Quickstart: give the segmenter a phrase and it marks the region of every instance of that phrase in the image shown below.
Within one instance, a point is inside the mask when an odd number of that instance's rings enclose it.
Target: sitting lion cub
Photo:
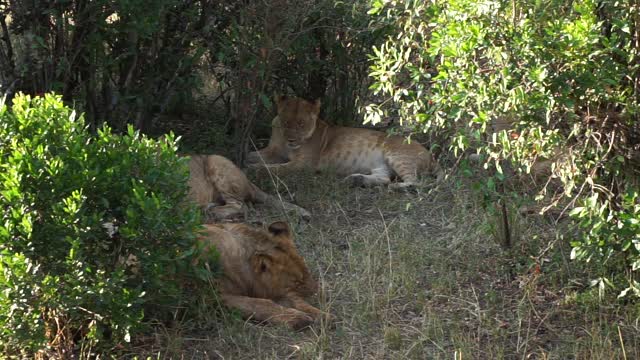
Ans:
[[[191,155],[189,166],[190,172],[189,185],[190,189],[189,197],[203,209],[207,215],[213,215],[214,220],[222,220],[240,216],[244,214],[245,202],[264,203],[273,206],[278,206],[286,210],[294,210],[305,219],[310,219],[310,214],[305,209],[281,200],[264,192],[252,183],[240,169],[227,158],[216,155]]]
[[[429,151],[418,143],[407,143],[402,136],[389,136],[385,133],[369,129],[332,126],[319,118],[320,101],[311,102],[298,98],[289,98],[279,95],[275,99],[278,115],[273,121],[272,135],[268,147],[248,155],[247,161],[250,167],[258,167],[265,166],[270,169],[295,169],[306,166],[316,170],[330,167],[335,168],[339,175],[344,175],[356,185],[369,185],[390,184],[392,177],[399,177],[402,181],[391,186],[399,188],[415,185],[418,181],[418,176],[425,173],[437,174],[438,178],[442,178],[442,170]]]
[[[205,225],[205,231],[199,239],[205,251],[213,245],[218,252],[224,274],[216,280],[223,303],[228,307],[239,310],[243,317],[278,324],[284,324],[295,329],[300,329],[308,326],[322,317],[329,319],[330,315],[325,313],[305,302],[303,298],[315,294],[317,290],[317,283],[312,277],[303,259],[298,253],[293,241],[291,231],[285,222],[274,222],[266,229],[253,227],[245,224],[227,224]]]

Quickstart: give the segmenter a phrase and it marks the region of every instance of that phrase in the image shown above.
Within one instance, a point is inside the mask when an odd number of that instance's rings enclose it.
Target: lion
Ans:
[[[292,233],[287,223],[278,221],[273,223],[266,229],[239,223],[232,223],[204,225],[204,233],[198,238],[204,255],[212,245],[218,251],[223,274],[215,280],[223,304],[229,308],[239,310],[243,317],[274,324],[282,324],[297,330],[307,327],[314,323],[323,319],[327,321],[331,320],[332,316],[307,303],[304,298],[314,295],[319,287],[306,265],[304,260],[299,254],[293,241]]]
[[[214,221],[227,220],[240,217],[245,213],[247,202],[256,203],[262,203],[276,207],[280,207],[287,211],[294,210],[305,219],[309,219],[310,215],[308,211],[298,206],[277,198],[264,192],[250,181],[246,176],[235,164],[225,157],[217,155],[191,155],[189,163],[190,174],[189,179],[189,198],[196,202],[207,215],[213,217]]]
[[[272,170],[288,172],[303,167],[310,167],[316,171],[328,168],[335,168],[338,174],[344,176],[356,186],[389,185],[394,188],[412,187],[417,184],[419,175],[430,173],[441,179],[444,173],[429,150],[417,142],[407,143],[403,137],[395,135],[389,136],[382,132],[369,129],[333,126],[319,118],[321,100],[310,102],[296,97],[276,96],[277,115],[272,124],[272,135],[268,146],[260,151],[248,153],[247,166],[253,168],[265,167]],[[391,184],[392,178],[398,178],[403,181]]]

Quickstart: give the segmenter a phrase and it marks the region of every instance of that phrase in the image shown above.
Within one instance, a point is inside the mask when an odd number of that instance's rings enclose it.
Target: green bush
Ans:
[[[162,141],[143,138],[130,127],[127,135],[115,135],[105,126],[94,137],[87,131],[83,118],[62,104],[61,97],[47,94],[43,97],[16,96],[11,107],[0,104],[0,205],[2,209],[0,233],[0,351],[10,355],[42,353],[60,357],[84,351],[102,351],[130,341],[131,335],[142,328],[144,320],[163,315],[161,306],[175,304],[181,289],[177,283],[191,272],[190,258],[193,251],[194,231],[199,224],[198,211],[183,202],[187,191],[188,170],[184,159],[177,156],[173,135]]]
[[[551,173],[552,187],[543,187],[537,198],[547,200],[547,205],[562,204],[566,209],[580,203],[581,209],[572,213],[582,229],[581,238],[573,241],[576,258],[618,264],[614,273],[627,274],[633,284],[637,275],[638,252],[626,245],[638,240],[622,225],[628,217],[640,222],[637,212],[630,211],[638,204],[637,198],[624,195],[637,192],[640,161],[639,95],[637,85],[640,81],[640,49],[637,44],[640,28],[637,5],[625,2],[582,0],[574,2],[505,0],[482,1],[460,0],[437,2],[371,0],[370,14],[375,15],[375,22],[389,31],[388,39],[373,50],[371,72],[374,82],[371,88],[384,98],[378,103],[367,105],[368,120],[374,123],[388,116],[394,116],[404,123],[447,140],[454,155],[475,150],[496,175],[484,183],[485,190],[504,180],[503,165],[508,164],[527,174],[542,160],[552,160]],[[495,125],[501,123],[506,124],[505,131]]]
[[[628,280],[629,286],[620,293],[619,298],[631,293],[640,299],[640,284],[633,276],[640,268],[640,205],[637,191],[630,191],[622,196],[622,201],[619,208],[612,208],[606,199],[600,199],[597,193],[590,197],[582,200],[580,205],[572,210],[571,214],[579,223],[583,236],[570,243],[573,247],[571,258],[601,264],[607,272],[616,274],[615,280],[629,276]],[[616,286],[609,278],[602,277],[593,281],[598,285],[601,292],[605,290],[606,285]],[[627,270],[629,274],[617,272],[621,268]]]

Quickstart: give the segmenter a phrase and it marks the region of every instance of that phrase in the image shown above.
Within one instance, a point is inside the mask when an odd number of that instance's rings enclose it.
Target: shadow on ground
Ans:
[[[636,321],[639,312],[623,307],[606,307],[588,287],[588,280],[579,277],[569,259],[569,249],[556,234],[561,227],[540,216],[514,216],[513,224],[516,240],[512,249],[506,252],[500,249],[490,230],[497,220],[481,204],[464,179],[452,178],[437,186],[425,186],[412,193],[393,192],[385,188],[350,188],[331,175],[301,174],[293,177],[255,181],[265,191],[276,193],[310,210],[315,217],[308,223],[273,209],[255,208],[250,210],[249,221],[266,223],[288,217],[294,228],[299,249],[322,283],[321,294],[311,302],[338,317],[333,327],[325,324],[300,333],[245,321],[229,314],[213,314],[199,323],[180,323],[156,333],[154,339],[140,349],[143,354],[158,358],[213,359],[491,359],[583,359],[640,358],[640,330]]]

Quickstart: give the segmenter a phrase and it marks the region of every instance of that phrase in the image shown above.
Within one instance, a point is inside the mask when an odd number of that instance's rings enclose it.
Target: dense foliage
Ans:
[[[108,127],[101,128],[96,136],[89,135],[82,117],[63,105],[60,96],[31,97],[18,95],[11,106],[0,106],[0,233],[0,352],[25,356],[39,351],[50,356],[69,357],[72,353],[98,351],[129,341],[132,333],[148,320],[163,314],[162,306],[175,305],[181,290],[179,283],[192,273],[189,259],[199,218],[196,210],[184,202],[188,172],[184,159],[175,155],[176,145],[172,136],[156,141],[142,137],[130,127],[126,135],[113,135]]]
[[[636,293],[640,247],[638,235],[638,178],[640,174],[640,128],[638,124],[640,91],[640,33],[639,4],[632,2],[582,0],[566,3],[551,0],[535,1],[499,0],[478,2],[466,0],[424,2],[374,0],[370,12],[390,32],[387,41],[375,48],[371,75],[376,79],[371,89],[385,97],[382,103],[368,105],[368,120],[375,123],[388,116],[395,116],[403,123],[414,125],[420,131],[444,135],[454,153],[475,150],[486,165],[496,169],[496,175],[484,183],[491,186],[504,180],[504,166],[512,166],[523,172],[537,175],[545,170],[552,174],[543,180],[538,199],[566,210],[578,206],[571,212],[583,229],[579,238],[572,240],[574,257],[603,265],[601,276],[613,278],[603,282],[621,284],[626,277]]]
[[[128,0],[106,1],[71,0],[47,2],[0,2],[0,93],[14,94],[19,91],[34,95],[54,91],[62,94],[65,101],[86,114],[89,125],[95,130],[105,121],[117,132],[124,132],[129,124],[146,133],[167,129],[161,116],[174,117],[168,127],[183,134],[195,126],[217,128],[206,133],[218,140],[233,139],[233,145],[208,142],[199,138],[206,146],[235,147],[235,154],[228,153],[241,162],[243,153],[251,149],[249,137],[257,124],[265,134],[273,114],[271,99],[274,93],[289,93],[311,98],[323,98],[329,116],[349,123],[357,114],[356,99],[366,91],[367,75],[367,54],[379,33],[368,30],[367,1],[345,2],[322,0],[270,1],[162,0],[144,2]]]
[[[75,101],[77,107],[86,113],[89,125],[95,128],[107,120],[117,131],[126,131],[127,123],[134,122],[137,128],[149,130],[154,113],[188,107],[197,79],[194,70],[204,51],[199,42],[204,28],[208,24],[212,1],[155,0],[150,2],[124,0],[104,0],[94,1],[72,0],[68,1],[4,1],[0,2],[0,91],[12,94],[19,91],[34,95],[54,91],[63,95],[65,102]]]

